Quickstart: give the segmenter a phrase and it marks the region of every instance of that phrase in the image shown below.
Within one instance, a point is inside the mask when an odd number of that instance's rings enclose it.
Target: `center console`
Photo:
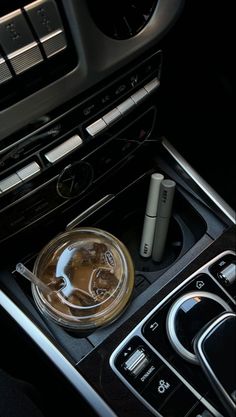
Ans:
[[[143,17],[135,28],[135,36],[118,20],[116,33],[106,22],[105,33],[100,32],[103,13],[91,11],[94,2],[58,1],[40,1],[32,2],[22,1],[17,9],[14,0],[5,7],[0,18],[0,25],[12,18],[23,18],[42,57],[40,61],[18,73],[14,58],[22,53],[22,45],[12,54],[7,53],[2,42],[0,49],[0,76],[3,62],[11,75],[0,87],[9,94],[1,100],[0,153],[0,214],[1,218],[0,239],[2,260],[0,272],[0,306],[16,321],[91,405],[98,415],[128,417],[135,415],[174,417],[226,417],[231,412],[212,387],[212,379],[207,377],[199,348],[201,338],[213,322],[226,314],[235,316],[236,292],[236,264],[234,212],[188,164],[164,136],[159,121],[159,111],[161,104],[161,77],[164,53],[156,43],[181,9],[182,1],[171,1],[147,2],[141,17],[148,15],[146,26]],[[15,265],[21,261],[32,271],[39,251],[57,234],[80,226],[101,228],[113,234],[126,245],[131,255],[135,270],[135,283],[131,301],[121,316],[108,326],[81,332],[70,331],[51,321],[39,312],[33,300],[30,283],[26,281],[16,272]],[[155,171],[176,182],[176,192],[164,256],[160,263],[141,256],[139,251],[150,177]],[[58,24],[45,39],[34,19],[34,13],[40,5],[40,16],[55,6],[54,15]],[[47,53],[48,43],[55,36],[62,36],[63,44],[54,54]],[[31,75],[48,69],[48,78],[43,77],[44,84],[30,83]],[[27,88],[15,92],[15,87],[24,79]],[[86,32],[83,19],[90,24],[91,33]],[[125,2],[121,2],[125,13],[129,12]],[[93,58],[89,46],[96,45]],[[234,390],[230,387],[229,396],[234,397]],[[50,49],[59,43],[50,42]],[[14,116],[18,110],[20,117],[16,120]],[[112,57],[107,64],[109,52]]]
[[[214,398],[208,382],[205,378],[199,362],[199,358],[194,351],[194,338],[209,322],[223,312],[235,312],[235,293],[228,292],[219,283],[219,274],[212,272],[217,265],[223,265],[226,260],[232,259],[231,265],[235,265],[235,253],[231,251],[226,251],[210,261],[185,280],[165,297],[141,322],[118,347],[113,353],[110,359],[110,363],[113,370],[126,385],[155,415],[170,416],[220,415],[221,405],[217,411],[219,398]],[[218,338],[225,337],[222,333]]]

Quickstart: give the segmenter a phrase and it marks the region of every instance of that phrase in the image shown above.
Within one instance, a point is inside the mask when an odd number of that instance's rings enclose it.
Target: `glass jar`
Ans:
[[[112,322],[122,313],[130,298],[134,284],[134,269],[132,260],[128,251],[124,244],[111,234],[100,229],[84,227],[75,229],[58,235],[43,248],[36,259],[33,272],[53,291],[48,295],[43,293],[36,285],[32,284],[32,291],[35,302],[41,312],[47,317],[53,320],[58,324],[72,330],[89,330]]]

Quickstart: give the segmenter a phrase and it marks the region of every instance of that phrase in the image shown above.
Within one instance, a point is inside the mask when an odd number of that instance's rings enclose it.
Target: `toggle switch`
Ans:
[[[4,16],[0,18],[0,43],[16,74],[19,74],[38,64],[43,61],[43,58],[37,43],[34,38],[25,18],[22,13],[23,12],[19,9],[15,11]]]
[[[38,0],[24,7],[25,12],[26,12],[41,43],[45,52],[46,56],[49,58],[65,49],[67,46],[64,30],[60,15],[56,4],[54,0]]]
[[[142,371],[150,362],[149,358],[147,356],[142,348],[139,348],[135,350],[135,351],[124,364],[124,369],[134,376],[135,377],[137,377]]]

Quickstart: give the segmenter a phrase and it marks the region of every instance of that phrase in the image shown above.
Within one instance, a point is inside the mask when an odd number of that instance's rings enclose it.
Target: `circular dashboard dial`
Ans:
[[[94,21],[101,31],[110,37],[119,40],[131,38],[143,29],[150,19],[158,2],[157,0],[147,0],[143,1],[137,0],[101,0],[99,1],[89,0],[88,4],[90,12]]]
[[[81,161],[76,163],[75,163],[64,168],[60,175],[58,179],[57,186],[57,191],[60,196],[64,198],[70,199],[76,197],[87,189],[91,184],[93,180],[93,169],[91,165],[86,162]]]

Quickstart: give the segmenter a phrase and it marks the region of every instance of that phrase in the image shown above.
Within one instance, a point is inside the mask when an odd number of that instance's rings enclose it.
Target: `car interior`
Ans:
[[[176,0],[34,0],[2,0],[0,6],[0,328],[0,416],[28,417],[21,402],[11,393],[4,401],[5,390],[12,391],[1,379],[1,372],[34,389],[33,402],[43,416],[72,415],[91,417],[234,417],[236,413],[236,245],[235,209],[234,92],[235,85],[233,28],[234,24],[233,2]]]

